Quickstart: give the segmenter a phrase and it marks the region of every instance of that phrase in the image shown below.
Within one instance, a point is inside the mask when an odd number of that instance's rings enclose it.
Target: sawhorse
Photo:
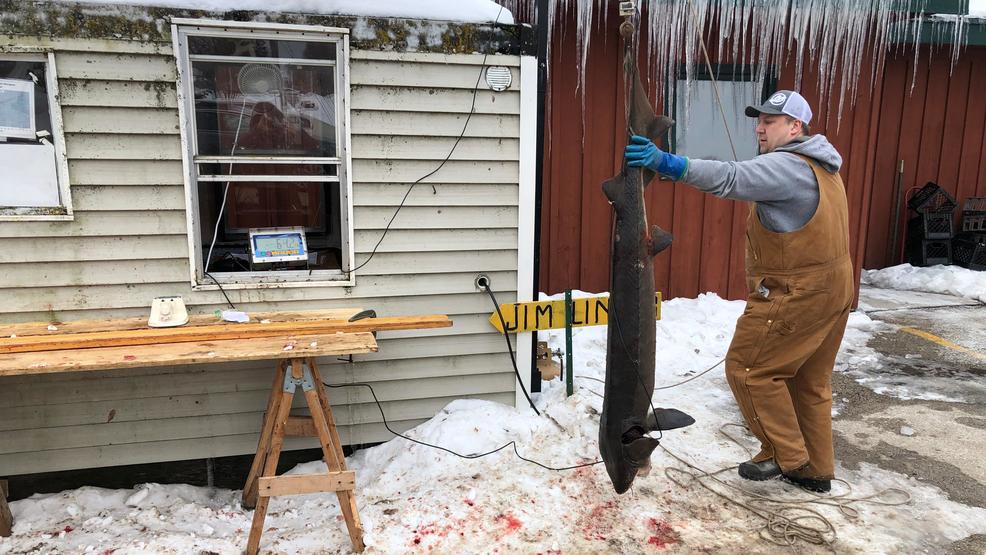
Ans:
[[[8,493],[6,480],[0,480],[0,537],[9,537],[12,532],[12,518],[7,501]]]
[[[355,500],[355,473],[346,469],[344,454],[333,416],[314,358],[294,358],[280,361],[277,366],[256,455],[243,491],[243,507],[255,509],[246,552],[250,555],[257,555],[270,497],[274,496],[336,491],[354,550],[361,553],[364,549],[362,528]],[[277,464],[286,436],[318,436],[328,472],[323,474],[276,476]],[[303,392],[312,416],[293,417],[289,415],[293,398],[299,386]]]

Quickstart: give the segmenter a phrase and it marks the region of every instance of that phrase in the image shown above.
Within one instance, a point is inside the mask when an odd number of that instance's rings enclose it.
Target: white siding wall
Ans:
[[[152,296],[182,294],[193,312],[209,313],[225,304],[220,292],[190,290],[185,211],[173,57],[169,45],[95,40],[46,40],[4,37],[3,44],[51,44],[55,47],[76,220],[69,222],[0,222],[0,322],[113,318],[146,315]],[[514,378],[503,341],[487,324],[490,300],[473,286],[476,273],[488,273],[502,303],[516,299],[517,278],[520,99],[519,58],[500,56],[492,59],[514,71],[514,87],[495,94],[481,82],[475,114],[454,156],[439,173],[415,188],[373,260],[357,274],[357,286],[228,291],[239,308],[246,310],[298,310],[331,307],[375,308],[381,315],[448,313],[456,324],[449,330],[380,333],[378,354],[357,356],[357,365],[325,360],[323,373],[329,382],[364,381],[373,383],[390,421],[402,430],[424,421],[454,398],[479,397],[507,403],[514,402]],[[0,475],[250,453],[254,452],[274,363],[233,364],[0,378]],[[397,54],[353,50],[351,60],[353,181],[357,264],[365,260],[410,183],[430,171],[446,156],[468,115],[482,55]],[[361,443],[389,439],[366,389],[335,389],[330,392],[344,443]],[[297,440],[290,447],[316,447],[315,441]]]

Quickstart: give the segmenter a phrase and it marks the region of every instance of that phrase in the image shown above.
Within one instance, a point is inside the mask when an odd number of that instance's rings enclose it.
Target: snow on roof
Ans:
[[[192,9],[208,11],[223,11],[236,10],[334,15],[423,19],[464,22],[513,24],[514,20],[511,11],[490,0],[413,0],[240,0],[235,1],[227,0],[58,0],[63,2],[134,6],[147,6]]]

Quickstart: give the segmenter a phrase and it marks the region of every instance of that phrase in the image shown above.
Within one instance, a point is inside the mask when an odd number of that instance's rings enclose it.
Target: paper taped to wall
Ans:
[[[9,138],[35,139],[36,122],[35,121],[34,84],[31,80],[13,79],[0,79],[0,137]]]

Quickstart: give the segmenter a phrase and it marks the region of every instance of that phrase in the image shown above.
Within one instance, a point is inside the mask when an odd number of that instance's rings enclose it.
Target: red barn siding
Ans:
[[[865,239],[865,268],[878,268],[899,263],[899,253],[892,253],[890,247],[893,232],[894,180],[900,160],[904,160],[903,193],[912,192],[932,180],[954,195],[961,206],[966,198],[986,195],[984,132],[986,128],[986,101],[983,97],[986,86],[986,47],[967,47],[952,72],[946,49],[939,49],[929,62],[928,47],[923,47],[917,71],[913,71],[913,56],[907,52],[889,58],[884,75],[884,90],[880,98],[881,132],[877,145],[872,197],[869,213],[870,226]],[[905,207],[901,207],[900,226],[898,230],[898,251],[902,250],[908,214]],[[960,226],[960,210],[956,210],[956,224]]]

